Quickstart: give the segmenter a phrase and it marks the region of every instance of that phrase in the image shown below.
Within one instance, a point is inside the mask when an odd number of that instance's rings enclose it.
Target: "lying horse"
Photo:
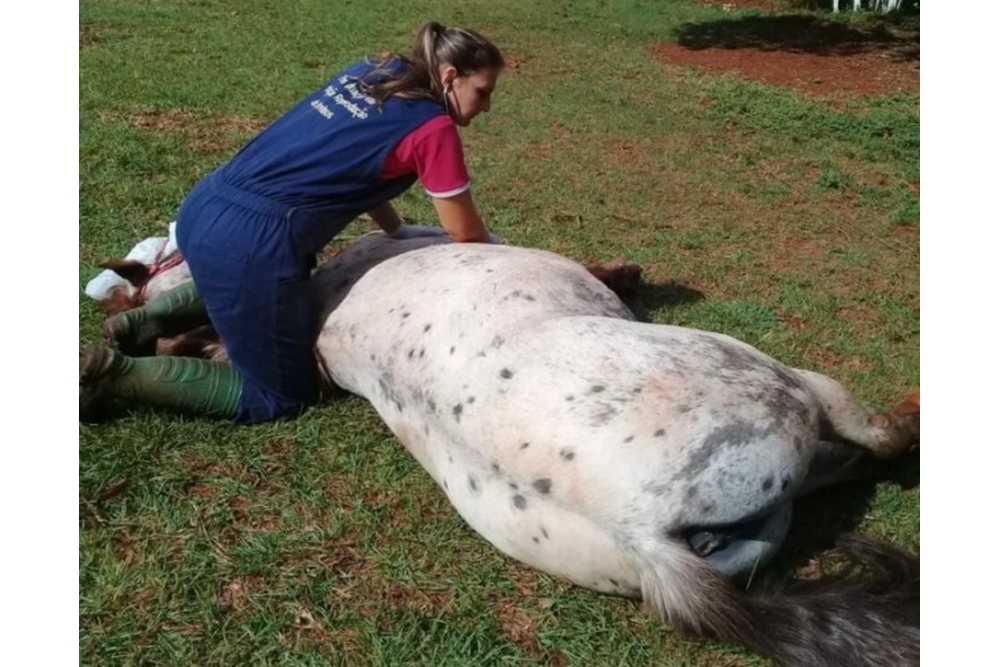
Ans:
[[[789,665],[899,665],[919,662],[919,567],[917,559],[860,540],[846,543],[845,550],[870,559],[893,584],[847,580],[811,582],[803,593],[747,596],[729,580],[745,578],[774,555],[788,531],[794,499],[817,488],[851,476],[864,458],[888,459],[908,451],[919,439],[919,394],[912,395],[891,413],[875,414],[857,402],[843,386],[825,375],[786,366],[748,345],[719,333],[639,322],[616,295],[575,261],[541,250],[477,244],[439,244],[430,238],[395,243],[376,233],[358,241],[320,268],[312,280],[323,307],[317,350],[335,384],[368,400],[400,441],[434,479],[466,522],[498,549],[521,562],[593,590],[641,598],[666,621],[698,635],[736,641]]]
[[[138,245],[133,251],[154,249],[148,262],[126,258],[107,261],[101,265],[111,277],[117,274],[116,283],[109,287],[106,283],[95,287],[95,292],[88,291],[105,313],[112,314],[139,307],[171,290],[192,280],[189,268],[173,242],[173,230],[171,224],[171,235],[166,238],[149,238]],[[156,341],[155,354],[201,357],[215,361],[228,362],[228,354],[223,343],[206,318],[201,326],[183,326]],[[636,295],[641,280],[642,268],[618,259],[610,262],[585,264],[586,269],[622,299],[630,299]],[[409,225],[421,237],[429,237],[435,240],[419,243],[441,243],[447,241],[444,231],[439,228]],[[372,248],[372,252],[365,262],[368,267],[376,260],[398,253],[401,247],[390,244]],[[314,291],[314,300],[321,311],[330,307],[330,291],[327,285],[321,284]],[[325,371],[320,363],[322,376]]]
[[[395,241],[378,232],[357,240],[317,269],[311,282],[319,316],[317,355],[335,384],[368,400],[400,441],[435,480],[464,520],[499,550],[528,565],[596,591],[641,598],[664,620],[695,635],[738,642],[788,665],[899,665],[919,662],[919,562],[913,557],[860,539],[846,542],[843,550],[882,576],[858,581],[848,575],[774,593],[747,594],[735,585],[773,557],[787,534],[794,500],[815,489],[855,475],[866,458],[890,459],[909,450],[919,439],[919,395],[913,395],[889,413],[876,414],[858,403],[843,386],[825,375],[784,365],[744,343],[718,333],[640,322],[614,293],[582,265],[547,251],[497,245],[445,243],[440,237]]]

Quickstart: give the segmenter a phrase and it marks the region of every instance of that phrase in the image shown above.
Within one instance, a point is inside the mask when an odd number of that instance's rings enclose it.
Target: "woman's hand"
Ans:
[[[423,237],[447,236],[447,233],[442,229],[437,227],[409,224],[404,223],[399,226],[396,231],[388,235],[392,238],[402,240]]]

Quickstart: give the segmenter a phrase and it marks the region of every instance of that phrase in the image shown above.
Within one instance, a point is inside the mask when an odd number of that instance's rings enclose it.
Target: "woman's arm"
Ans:
[[[489,234],[474,205],[470,191],[466,190],[461,193],[451,197],[443,198],[434,197],[432,201],[442,227],[454,242],[491,242]]]
[[[402,219],[388,200],[370,211],[368,213],[374,222],[388,235],[392,236],[399,230],[403,223]]]

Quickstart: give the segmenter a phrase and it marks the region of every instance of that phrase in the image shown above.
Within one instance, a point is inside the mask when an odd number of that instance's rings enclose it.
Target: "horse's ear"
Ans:
[[[106,262],[101,265],[103,268],[111,270],[126,280],[134,286],[139,287],[143,285],[148,279],[150,275],[150,267],[136,260],[119,259]]]

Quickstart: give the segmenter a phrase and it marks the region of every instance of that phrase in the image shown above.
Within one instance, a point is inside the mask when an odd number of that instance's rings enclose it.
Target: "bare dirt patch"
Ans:
[[[213,153],[230,152],[241,145],[249,138],[262,131],[269,121],[258,118],[229,114],[200,115],[184,109],[168,109],[137,112],[128,118],[129,125],[135,129],[175,133],[184,136],[186,141],[197,151],[203,153]]]
[[[906,93],[919,94],[919,28],[896,25],[885,22],[862,28],[850,26],[811,15],[766,13],[730,19],[686,24],[679,32],[676,43],[661,43],[653,47],[654,56],[663,63],[679,67],[694,67],[715,73],[724,73],[769,85],[796,89],[814,97],[875,97]],[[705,2],[705,4],[734,9],[756,8],[779,11],[781,2],[747,1],[741,2]]]
[[[92,46],[97,42],[91,30],[83,26],[79,26],[79,50]]]

